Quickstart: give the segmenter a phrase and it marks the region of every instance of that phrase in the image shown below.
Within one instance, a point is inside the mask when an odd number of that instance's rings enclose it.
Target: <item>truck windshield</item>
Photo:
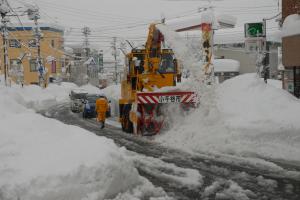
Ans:
[[[162,73],[175,73],[175,66],[173,56],[172,54],[162,54],[161,60],[159,68],[159,72]]]

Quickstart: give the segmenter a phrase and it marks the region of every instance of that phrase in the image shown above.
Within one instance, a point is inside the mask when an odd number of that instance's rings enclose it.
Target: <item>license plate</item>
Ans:
[[[181,96],[177,95],[174,95],[170,96],[160,96],[159,99],[159,103],[180,103],[181,101]]]

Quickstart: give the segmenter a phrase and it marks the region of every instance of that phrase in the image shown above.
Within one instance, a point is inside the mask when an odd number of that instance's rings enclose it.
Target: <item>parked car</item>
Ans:
[[[83,111],[82,115],[84,119],[85,118],[94,118],[96,117],[96,113],[95,108],[96,100],[100,97],[97,95],[93,94],[89,94],[85,96]]]
[[[89,93],[84,90],[80,89],[75,89],[71,91],[69,95],[71,101],[70,106],[72,112],[81,112],[83,111],[84,99],[86,98],[85,96]]]
[[[85,96],[83,112],[82,116],[84,117],[82,118],[95,118],[97,114],[95,110],[95,108],[96,100],[101,97],[105,98],[108,102],[108,105],[110,102],[106,96],[101,95],[101,96],[97,94],[89,94]],[[110,105],[109,104],[109,108],[106,114],[106,117],[110,117],[111,115]]]

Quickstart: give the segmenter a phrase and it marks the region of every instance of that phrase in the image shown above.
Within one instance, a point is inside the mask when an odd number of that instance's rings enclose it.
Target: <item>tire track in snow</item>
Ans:
[[[281,176],[275,172],[243,163],[229,162],[224,162],[224,160],[206,155],[193,155],[162,146],[146,138],[139,137],[123,133],[117,128],[108,125],[104,130],[100,130],[99,126],[95,120],[90,120],[82,119],[80,115],[72,113],[69,109],[68,104],[60,104],[43,114],[46,116],[55,118],[67,124],[79,126],[92,132],[98,135],[112,139],[120,146],[124,146],[128,150],[134,152],[138,155],[134,161],[140,174],[152,182],[155,186],[162,187],[169,195],[181,200],[188,199],[236,199],[240,200],[255,199],[259,200],[264,199],[278,199],[296,200],[300,199],[300,179]],[[190,169],[197,170],[203,177],[199,184],[194,187],[190,187],[183,181],[174,180],[177,178],[183,178],[177,175],[179,169]],[[178,170],[170,170],[170,164]]]

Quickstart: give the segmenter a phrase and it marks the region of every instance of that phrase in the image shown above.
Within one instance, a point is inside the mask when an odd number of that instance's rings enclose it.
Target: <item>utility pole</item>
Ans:
[[[267,79],[270,78],[270,71],[271,73],[269,66],[269,61],[270,57],[269,48],[266,37],[267,23],[267,21],[272,20],[278,18],[281,14],[281,12],[276,15],[269,18],[264,18],[263,21],[263,26],[265,30],[265,41],[263,41],[263,60],[262,58],[263,74],[265,83],[267,83]]]
[[[8,68],[8,37],[7,24],[9,21],[7,17],[6,16],[9,11],[9,9],[7,5],[6,5],[4,0],[2,0],[0,3],[0,8],[1,20],[2,26],[1,24],[2,33],[3,45],[4,63],[4,72],[5,82],[5,86],[7,86]]]
[[[84,40],[84,47],[86,55],[86,60],[88,60],[89,56],[89,38],[88,38],[91,33],[91,31],[89,27],[84,27],[82,30],[83,35],[85,39]]]
[[[117,43],[117,37],[113,37],[112,47],[113,51],[112,54],[114,56],[115,66],[115,78],[114,76],[115,80],[115,84],[117,84],[118,75],[117,74],[117,46],[116,41]]]
[[[213,57],[213,36],[214,32],[213,28],[213,21],[204,21],[201,23],[202,37],[202,42],[201,40],[202,46],[202,52],[203,68],[205,79],[206,80],[204,80],[206,84],[210,85],[214,83],[214,76]],[[204,14],[202,15],[214,15],[213,11],[211,7],[204,9]]]
[[[41,42],[42,34],[39,27],[38,22],[38,21],[40,18],[39,9],[35,7],[30,7],[32,8],[28,8],[27,12],[28,16],[29,19],[34,21],[35,26],[34,29],[34,33],[33,35],[35,38],[37,49],[37,57],[36,61],[37,65],[37,69],[39,74],[39,85],[42,87],[46,87],[46,80],[45,76],[46,70],[42,63],[41,54]]]

